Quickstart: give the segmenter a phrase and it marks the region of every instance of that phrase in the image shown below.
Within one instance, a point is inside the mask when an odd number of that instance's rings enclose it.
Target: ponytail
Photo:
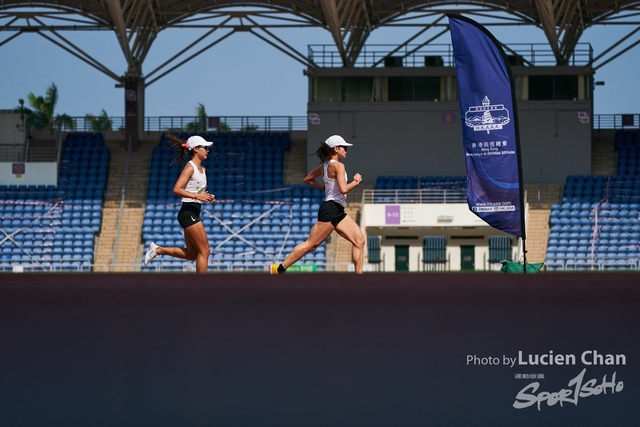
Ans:
[[[315,154],[320,160],[320,163],[324,163],[330,160],[334,152],[333,148],[330,147],[323,142],[319,142],[320,146],[316,151],[317,152],[310,154],[313,155]]]
[[[187,148],[186,142],[174,134],[170,131],[168,131],[167,135],[169,146],[174,149],[174,153],[171,157],[170,167],[171,166],[176,163],[181,163],[186,164],[191,158],[193,154],[192,151]]]

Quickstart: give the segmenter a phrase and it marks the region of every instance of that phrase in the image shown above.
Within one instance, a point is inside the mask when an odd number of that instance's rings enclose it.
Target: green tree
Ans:
[[[106,111],[103,108],[101,114],[97,117],[91,114],[86,114],[85,118],[90,124],[92,130],[97,132],[112,131],[112,120],[110,120]]]
[[[27,100],[32,109],[26,108],[16,107],[13,112],[23,113],[28,120],[30,130],[48,130],[52,131],[59,127],[60,128],[74,129],[74,123],[72,118],[66,114],[54,115],[55,109],[58,99],[57,86],[54,83],[47,89],[45,97],[41,96],[37,96],[32,93],[28,93]]]
[[[207,127],[207,114],[205,110],[205,106],[199,102],[197,109],[197,119],[193,122],[188,123],[185,127],[185,130],[194,132],[201,131],[206,131]]]

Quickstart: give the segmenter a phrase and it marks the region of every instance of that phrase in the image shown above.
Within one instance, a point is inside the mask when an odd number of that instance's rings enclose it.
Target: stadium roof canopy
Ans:
[[[201,0],[0,0],[0,46],[25,32],[36,32],[117,81],[141,77],[142,63],[160,31],[171,28],[198,28],[205,31],[191,44],[144,77],[146,86],[236,32],[250,32],[308,67],[314,67],[313,59],[294,49],[276,33],[279,28],[319,27],[330,31],[344,67],[353,67],[370,33],[382,27],[414,27],[415,33],[406,43],[425,35],[429,37],[424,46],[448,31],[446,15],[450,13],[466,15],[486,26],[497,25],[508,26],[531,25],[543,30],[558,65],[566,64],[585,29],[598,25],[624,26],[628,33],[594,59],[591,67],[596,69],[640,43],[637,32],[640,28],[640,0],[470,0],[466,1],[436,0],[271,0],[262,1]],[[64,31],[105,30],[115,32],[127,62],[128,69],[124,77],[110,70],[67,39]]]

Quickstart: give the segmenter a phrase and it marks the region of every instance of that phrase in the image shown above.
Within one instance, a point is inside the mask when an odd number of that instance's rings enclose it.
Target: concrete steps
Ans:
[[[615,175],[617,172],[617,153],[615,150],[615,137],[613,133],[601,131],[594,135],[592,147],[592,175]]]
[[[142,225],[146,201],[149,170],[152,151],[157,144],[157,140],[139,141],[138,150],[131,153],[121,220],[120,219],[120,209],[122,202],[122,189],[125,181],[127,157],[127,152],[123,147],[121,141],[105,141],[105,145],[110,148],[111,158],[103,208],[103,220],[98,240],[98,245],[95,264],[98,271],[101,267],[109,271],[139,271],[143,249],[140,241]],[[118,225],[120,221],[120,229],[118,234]]]
[[[527,256],[527,262],[530,263],[544,262],[549,235],[549,219],[550,209],[541,209],[539,210],[529,210],[527,225],[527,238],[526,242]]]
[[[283,184],[302,184],[304,179],[308,172],[307,169],[307,160],[308,156],[306,152],[306,139],[292,139],[290,143],[290,150],[284,152],[283,175]]]
[[[329,260],[329,254],[333,254],[333,271],[353,271],[352,250],[352,244],[348,241],[340,236],[335,231],[331,234],[329,243],[327,246],[327,257]],[[360,214],[362,206],[362,202],[349,202],[345,210],[348,215],[358,223],[360,222]],[[329,250],[330,245],[334,246]]]
[[[553,204],[561,203],[562,193],[562,186],[558,184],[546,184],[525,184],[525,189],[527,193],[527,200],[529,208],[526,222],[527,232],[526,248],[527,252],[527,263],[544,262],[549,236],[549,219],[551,208]]]

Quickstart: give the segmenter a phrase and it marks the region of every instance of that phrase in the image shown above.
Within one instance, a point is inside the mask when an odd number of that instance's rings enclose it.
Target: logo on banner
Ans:
[[[500,130],[510,122],[509,111],[505,108],[503,104],[491,104],[489,98],[485,95],[480,106],[470,106],[465,115],[465,124],[475,131],[485,131],[488,133],[493,130]]]
[[[515,211],[515,206],[510,202],[505,202],[501,203],[479,203],[471,207],[472,211],[477,213],[486,212],[511,212]]]

